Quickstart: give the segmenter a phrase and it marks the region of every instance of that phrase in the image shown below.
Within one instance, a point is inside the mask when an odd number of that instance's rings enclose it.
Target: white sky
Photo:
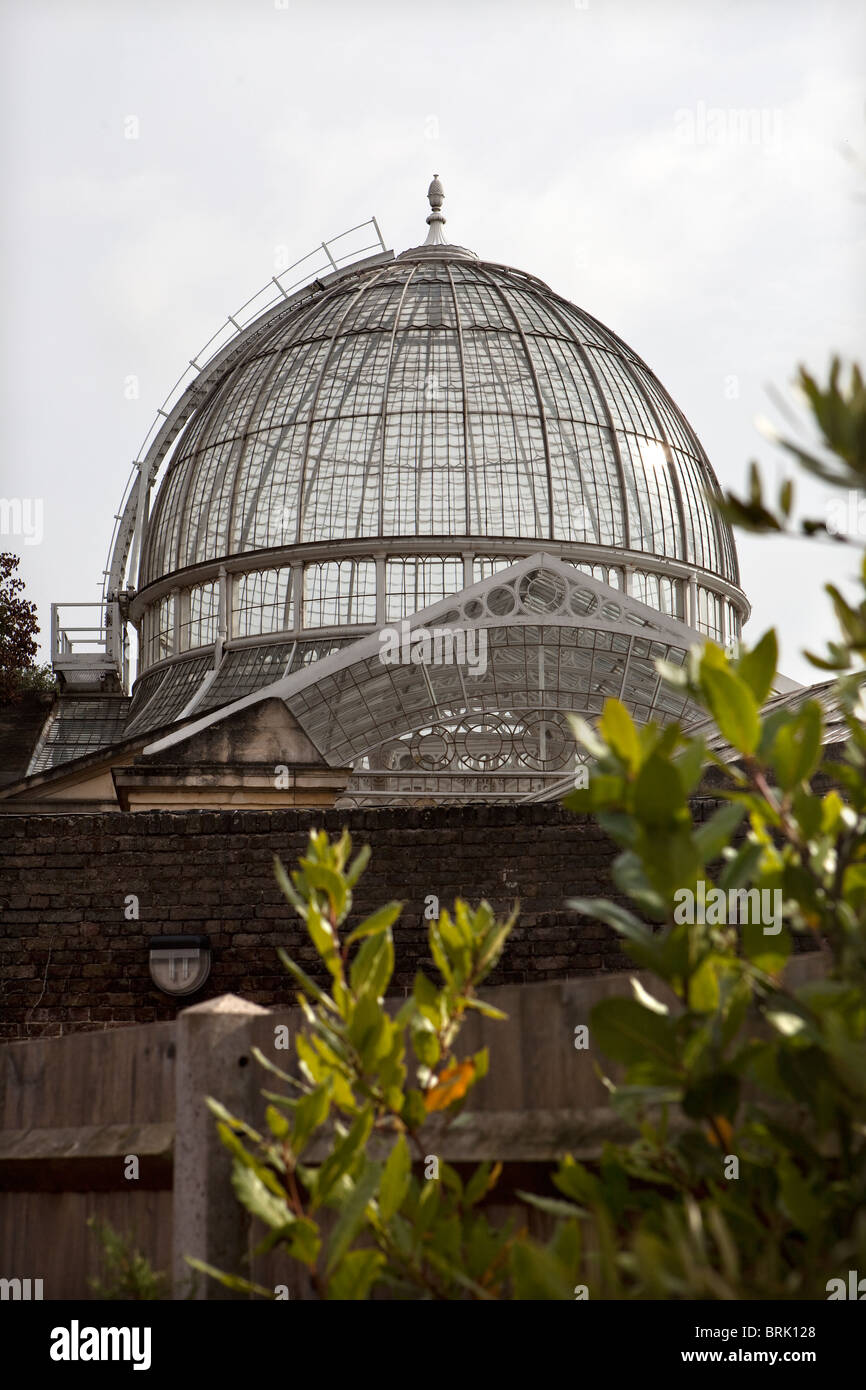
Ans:
[[[443,178],[448,239],[535,274],[613,328],[648,362],[694,425],[723,484],[742,487],[749,458],[759,457],[773,482],[782,477],[780,457],[753,429],[756,414],[778,418],[765,387],[786,387],[799,360],[822,374],[834,349],[849,359],[863,353],[866,130],[863,82],[866,12],[861,3],[647,0],[425,0],[327,0],[113,0],[101,3],[0,0],[3,211],[2,294],[3,387],[1,496],[44,498],[44,540],[39,546],[0,536],[0,548],[21,551],[29,595],[37,601],[46,641],[51,600],[97,599],[115,510],[137,449],[170,385],[219,324],[273,275],[279,246],[295,257],[374,213],[395,253],[424,239],[425,191],[434,170]],[[755,608],[748,639],[772,623],[781,631],[784,671],[801,680],[815,679],[798,651],[823,646],[829,608],[820,583],[855,568],[849,551],[738,535],[744,586]],[[711,115],[718,110],[762,112],[764,139],[737,139],[737,117]],[[808,513],[824,516],[829,496],[816,484],[807,488]],[[703,111],[714,139],[683,140],[690,112],[697,129]],[[129,115],[141,123],[137,141],[123,136]],[[138,401],[123,393],[130,374],[140,379]]]

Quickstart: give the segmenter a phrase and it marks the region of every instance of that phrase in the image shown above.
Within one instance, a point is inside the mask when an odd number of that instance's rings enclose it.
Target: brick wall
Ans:
[[[564,905],[569,896],[611,894],[609,870],[616,849],[593,821],[567,813],[557,805],[396,810],[148,813],[0,818],[0,1038],[23,1038],[173,1018],[180,1007],[229,990],[267,1006],[288,1003],[292,995],[274,949],[281,944],[314,974],[317,959],[303,927],[280,894],[271,869],[274,854],[292,867],[306,844],[310,827],[322,825],[334,835],[347,823],[356,847],[369,841],[373,857],[356,895],[355,919],[392,897],[407,903],[395,928],[396,986],[408,987],[418,966],[429,969],[424,901],[432,893],[447,907],[458,894],[475,902],[484,896],[502,913],[520,899],[521,917],[491,984],[532,982],[624,968],[629,963],[611,929],[572,914]],[[215,954],[210,978],[201,993],[176,1002],[159,992],[149,980],[147,938],[160,933],[209,933]],[[125,898],[138,897],[139,920],[125,919]],[[717,803],[710,799],[699,804],[698,815],[708,815]]]
[[[620,967],[625,963],[611,930],[585,922],[564,909],[567,896],[605,891],[614,848],[596,825],[553,806],[443,808],[416,810],[155,813],[1,818],[0,827],[0,1037],[46,1036],[77,1029],[172,1018],[179,1005],[154,988],[148,970],[147,939],[156,933],[208,932],[214,948],[212,975],[203,990],[182,1005],[231,990],[265,1005],[286,1004],[291,992],[274,948],[281,944],[310,969],[317,959],[304,929],[283,898],[273,878],[273,855],[292,866],[305,847],[310,827],[323,824],[334,835],[347,823],[356,846],[369,841],[373,857],[356,895],[357,917],[392,897],[407,902],[395,929],[397,986],[408,986],[427,956],[424,899],[432,893],[448,906],[457,894],[475,900],[486,897],[503,912],[519,897],[522,917],[492,983],[517,983]],[[125,898],[132,893],[139,899],[139,920],[125,919]]]

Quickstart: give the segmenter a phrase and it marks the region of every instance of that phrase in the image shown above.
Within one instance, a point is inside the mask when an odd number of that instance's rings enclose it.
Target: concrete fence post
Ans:
[[[218,1138],[215,1119],[204,1101],[207,1095],[220,1100],[232,1113],[251,1122],[262,1083],[261,1071],[249,1058],[249,1022],[268,1010],[228,993],[183,1010],[177,1017],[176,1102],[173,1210],[173,1268],[174,1296],[182,1298],[192,1272],[184,1257],[189,1254],[230,1273],[244,1274],[243,1258],[248,1252],[249,1218],[235,1198],[230,1181],[231,1157]],[[196,1299],[205,1300],[238,1298],[215,1280],[198,1274]]]

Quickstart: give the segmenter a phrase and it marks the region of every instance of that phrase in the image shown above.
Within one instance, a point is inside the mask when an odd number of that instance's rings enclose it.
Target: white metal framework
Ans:
[[[326,758],[354,765],[353,797],[521,796],[539,789],[573,748],[563,720],[568,709],[594,713],[604,693],[619,693],[639,718],[675,716],[652,670],[653,655],[680,653],[701,637],[735,641],[748,614],[732,534],[711,503],[719,485],[694,431],[648,367],[612,331],[531,276],[445,242],[439,177],[431,185],[427,241],[395,258],[385,247],[375,220],[351,231],[376,230],[375,254],[346,262],[333,243],[322,244],[330,269],[295,293],[276,276],[266,303],[258,295],[213,338],[170,393],[144,446],[121,508],[106,579],[106,603],[138,628],[139,664],[125,734],[132,737],[288,684],[287,702]],[[384,624],[422,621],[443,611],[463,631],[482,626],[490,641],[490,671],[469,690],[458,667],[386,675],[369,655]],[[348,700],[368,712],[360,725],[343,719]]]
[[[545,789],[576,764],[575,744],[567,723],[568,713],[597,717],[609,695],[622,699],[637,721],[677,719],[687,726],[703,713],[662,683],[654,666],[659,657],[679,665],[700,633],[543,552],[525,559],[415,613],[401,625],[383,624],[375,631],[266,683],[260,681],[254,691],[197,718],[212,705],[213,694],[202,671],[183,713],[194,722],[154,742],[146,751],[160,752],[202,728],[266,698],[281,698],[324,758],[332,765],[354,767],[346,799],[356,804],[380,801],[511,800]],[[400,661],[388,660],[395,632],[402,636]],[[483,652],[483,661],[459,660],[464,651]]]

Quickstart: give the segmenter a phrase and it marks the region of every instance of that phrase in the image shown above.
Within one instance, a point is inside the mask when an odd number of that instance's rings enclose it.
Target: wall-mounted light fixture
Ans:
[[[192,935],[178,936],[160,935],[149,939],[149,964],[151,977],[157,988],[170,995],[179,996],[192,994],[203,986],[209,976],[211,965],[211,944],[208,935]]]

